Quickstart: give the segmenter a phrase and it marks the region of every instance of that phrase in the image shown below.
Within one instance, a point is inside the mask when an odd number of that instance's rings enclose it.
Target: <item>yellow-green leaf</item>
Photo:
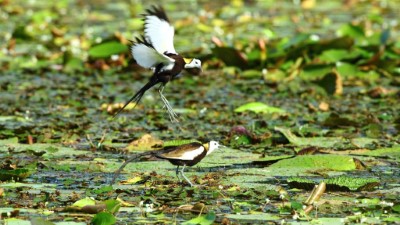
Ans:
[[[242,105],[234,110],[236,112],[240,112],[251,111],[257,113],[268,113],[266,114],[275,113],[285,113],[285,110],[275,107],[267,105],[263,103],[259,102],[253,102]]]
[[[118,42],[112,41],[113,42],[108,42],[97,45],[89,49],[89,52],[88,52],[91,57],[98,58],[106,58],[111,56],[112,55],[123,53],[128,51],[128,47],[127,46],[123,44]]]

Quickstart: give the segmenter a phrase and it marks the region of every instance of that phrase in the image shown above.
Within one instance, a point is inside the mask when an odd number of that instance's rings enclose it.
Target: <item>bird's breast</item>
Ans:
[[[173,69],[175,65],[175,63],[171,63],[167,65],[163,65],[160,70],[160,72],[170,71],[173,70]]]

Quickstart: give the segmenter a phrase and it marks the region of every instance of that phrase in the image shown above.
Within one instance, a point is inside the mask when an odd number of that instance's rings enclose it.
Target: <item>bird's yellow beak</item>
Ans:
[[[194,59],[188,58],[183,58],[185,63],[188,64]]]

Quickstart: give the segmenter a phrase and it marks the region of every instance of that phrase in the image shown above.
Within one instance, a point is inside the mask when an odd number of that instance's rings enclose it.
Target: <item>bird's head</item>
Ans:
[[[217,150],[219,148],[220,144],[216,141],[211,141],[205,145],[208,145],[205,147],[208,147],[207,155],[214,151],[215,150]]]
[[[185,63],[184,68],[190,72],[190,73],[195,74],[199,74],[202,70],[201,65],[201,61],[198,59],[192,58],[194,59],[186,59],[186,58],[184,59]]]

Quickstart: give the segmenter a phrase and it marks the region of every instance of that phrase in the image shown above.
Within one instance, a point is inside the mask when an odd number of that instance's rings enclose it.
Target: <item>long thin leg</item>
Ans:
[[[162,93],[164,86],[161,87],[163,88],[159,90],[160,96],[164,104],[164,106],[167,110],[171,121],[174,122],[179,122],[176,117],[177,117],[177,115],[174,111],[172,107],[168,101]]]
[[[168,101],[162,93],[164,88],[164,84],[161,84],[159,88],[159,92],[162,102],[163,100],[164,106],[167,109],[171,122],[180,122],[177,119],[178,116],[177,115],[174,111],[172,107]]]
[[[192,183],[184,174],[185,164],[182,169],[181,168],[180,172],[182,176],[190,185],[191,186],[193,187],[194,185]]]
[[[179,164],[176,169],[176,175],[179,181],[180,184],[182,182],[179,176]]]

